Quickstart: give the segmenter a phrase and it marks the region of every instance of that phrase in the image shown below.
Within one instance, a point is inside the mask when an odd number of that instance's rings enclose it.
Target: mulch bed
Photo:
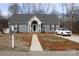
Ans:
[[[38,34],[38,37],[41,44],[45,52],[46,51],[66,51],[75,50],[79,50],[79,43],[74,42],[67,39],[66,39],[52,35],[53,34]]]

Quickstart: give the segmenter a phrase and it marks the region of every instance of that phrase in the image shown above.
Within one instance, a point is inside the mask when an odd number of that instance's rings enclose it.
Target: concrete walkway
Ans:
[[[72,34],[71,36],[67,36],[55,35],[57,36],[68,39],[73,41],[79,43],[79,35]]]
[[[30,51],[43,51],[43,49],[40,43],[36,34],[33,34],[32,39],[32,41]]]

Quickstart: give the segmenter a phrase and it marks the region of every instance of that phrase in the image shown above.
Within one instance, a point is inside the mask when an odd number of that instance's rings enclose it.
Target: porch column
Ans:
[[[39,23],[37,26],[37,32],[39,32]]]
[[[38,24],[38,32],[41,32],[41,24]]]
[[[28,32],[31,32],[31,26],[32,25],[28,24]]]
[[[40,25],[40,33],[41,31],[41,23]]]

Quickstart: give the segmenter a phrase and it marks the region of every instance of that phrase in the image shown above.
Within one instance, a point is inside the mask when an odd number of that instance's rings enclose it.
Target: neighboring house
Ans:
[[[9,28],[8,23],[8,19],[2,19],[4,18],[0,19],[0,32],[4,32],[4,34],[6,30],[8,33],[7,29]]]
[[[59,20],[57,16],[53,14],[54,15],[42,14],[15,14],[17,15],[12,15],[10,18],[9,23],[9,27],[11,31],[12,29],[12,24],[14,26],[15,30],[15,32],[54,32],[57,28],[61,27],[59,25]]]
[[[3,33],[9,33],[10,29],[9,31],[9,28],[3,28]]]

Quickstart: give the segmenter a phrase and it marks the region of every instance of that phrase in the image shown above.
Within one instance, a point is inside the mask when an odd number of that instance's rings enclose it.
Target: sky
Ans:
[[[8,11],[9,4],[4,3],[0,3],[0,10],[1,10],[3,15],[8,15],[9,12]]]
[[[2,11],[2,15],[8,15],[9,13],[8,9],[10,4],[11,3],[0,3],[0,10]],[[55,8],[59,13],[63,13],[62,9],[60,4],[55,4],[56,7]],[[52,9],[51,5],[53,4],[50,4],[49,11],[49,13]],[[44,8],[47,8],[47,5],[45,3]]]

